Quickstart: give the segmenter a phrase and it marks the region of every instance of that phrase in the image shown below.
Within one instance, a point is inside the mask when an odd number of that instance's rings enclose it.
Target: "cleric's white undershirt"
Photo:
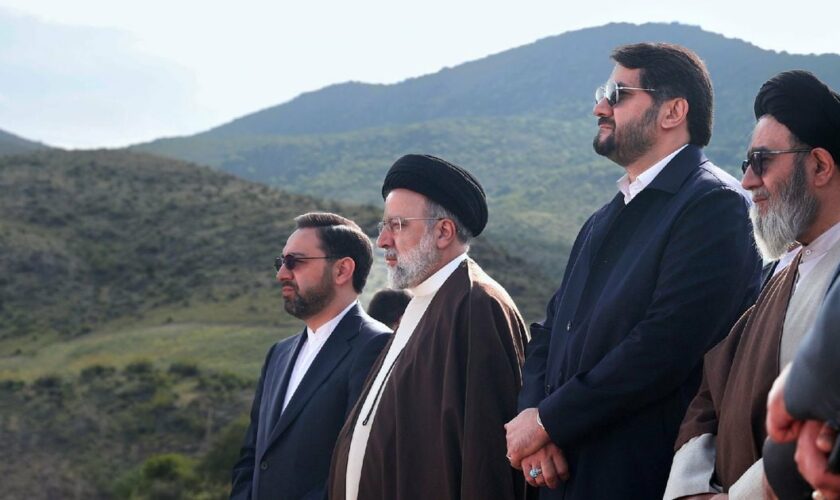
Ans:
[[[443,284],[467,256],[464,252],[444,266],[416,287],[409,289],[413,296],[407,307],[384,360],[365,399],[355,425],[349,451],[346,480],[346,500],[357,500],[361,471],[372,424],[375,419],[381,390],[388,380],[392,367],[413,333],[435,295]]]

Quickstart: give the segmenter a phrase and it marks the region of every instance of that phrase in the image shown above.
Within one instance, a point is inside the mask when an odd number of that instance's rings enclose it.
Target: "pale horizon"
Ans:
[[[290,101],[301,94],[348,81],[390,85],[568,32],[618,22],[638,24],[680,22],[731,38],[738,38],[766,50],[799,54],[840,54],[840,38],[833,34],[840,7],[824,1],[801,1],[794,9],[774,10],[756,1],[737,3],[712,0],[701,5],[664,9],[661,3],[605,1],[600,3],[532,1],[514,8],[507,4],[469,1],[456,4],[434,1],[412,9],[379,0],[361,0],[353,4],[283,6],[273,2],[243,1],[234,8],[191,1],[167,3],[157,0],[134,4],[116,4],[102,0],[82,0],[70,3],[47,0],[0,0],[0,63],[8,75],[0,84],[0,129],[31,140],[66,148],[115,148],[166,137],[196,134],[243,116]]]

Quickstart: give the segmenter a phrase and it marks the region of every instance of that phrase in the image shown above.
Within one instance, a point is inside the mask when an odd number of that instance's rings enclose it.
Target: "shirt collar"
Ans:
[[[629,176],[625,173],[621,178],[616,181],[618,188],[624,196],[625,205],[629,203],[636,195],[647,187],[666,166],[669,162],[687,146],[687,143],[654,164],[639,175],[633,183],[629,182]]]
[[[462,253],[421,283],[415,287],[408,289],[415,296],[422,296],[434,294],[455,270],[461,262],[467,258],[467,253]]]
[[[822,256],[835,246],[840,240],[840,223],[837,223],[819,236],[808,245],[802,247],[802,256],[800,264],[809,260],[817,258]]]
[[[329,336],[338,324],[349,311],[353,307],[359,302],[355,299],[344,309],[338,314],[315,330],[314,333],[307,325],[307,340],[311,341],[320,339],[324,339]]]

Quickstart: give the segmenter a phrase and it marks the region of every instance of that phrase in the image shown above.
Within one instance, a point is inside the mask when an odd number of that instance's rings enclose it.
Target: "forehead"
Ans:
[[[765,115],[759,119],[754,129],[750,146],[750,150],[763,149],[773,150],[776,149],[785,149],[791,147],[791,134],[788,128],[769,115]]]
[[[283,250],[283,254],[298,254],[306,256],[315,256],[320,249],[320,239],[315,228],[303,228],[297,230],[290,235]]]
[[[611,74],[611,79],[618,83],[622,84],[623,86],[640,87],[640,77],[641,69],[630,69],[620,65],[621,64],[616,64]]]
[[[400,188],[391,191],[385,199],[384,215],[387,217],[419,217],[425,215],[427,197],[416,192]]]

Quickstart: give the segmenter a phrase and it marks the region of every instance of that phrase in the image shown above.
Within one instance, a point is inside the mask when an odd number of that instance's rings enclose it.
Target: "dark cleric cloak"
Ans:
[[[785,318],[795,282],[798,258],[792,264],[772,279],[763,290],[755,305],[746,312],[733,327],[729,335],[705,356],[703,380],[699,392],[692,402],[682,423],[676,444],[677,450],[693,437],[708,433],[716,435],[716,458],[715,473],[716,481],[727,491],[753,463],[760,459],[766,433],[765,423],[767,394],[779,373],[780,345]]]
[[[508,294],[470,259],[465,259],[437,292],[398,359],[382,391],[363,460],[358,500],[483,500],[524,498],[525,484],[521,472],[513,469],[506,458],[505,423],[516,416],[527,331],[520,315]],[[333,456],[330,480],[330,499],[345,500],[346,470],[352,435],[362,404],[371,388],[374,376],[369,376],[359,400],[340,433]],[[382,353],[370,373],[378,372],[390,345]]]

